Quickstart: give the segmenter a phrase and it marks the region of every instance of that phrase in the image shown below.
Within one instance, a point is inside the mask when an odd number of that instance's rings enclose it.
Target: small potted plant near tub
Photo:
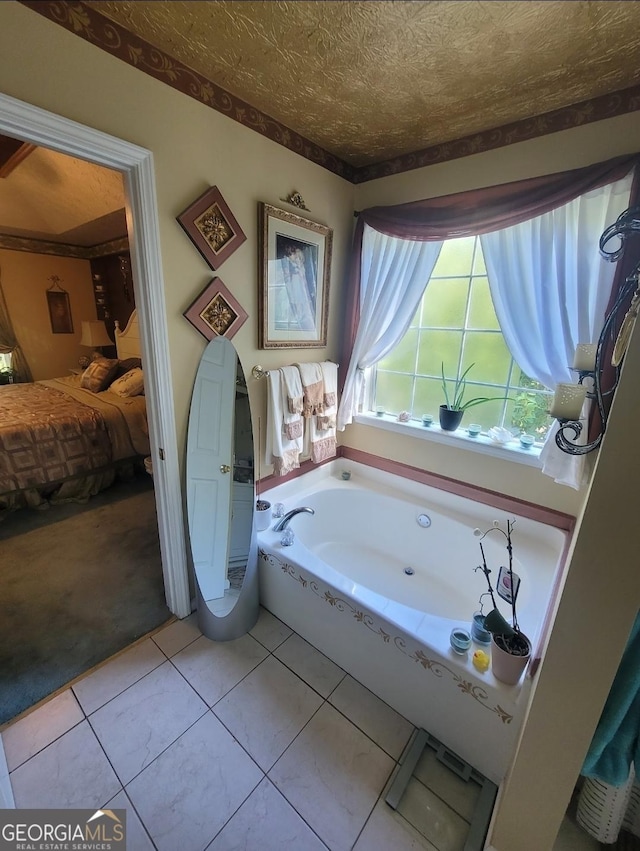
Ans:
[[[465,411],[469,408],[499,397],[477,397],[464,401],[464,395],[466,388],[466,377],[475,364],[471,364],[458,378],[448,380],[453,382],[453,391],[450,396],[444,369],[443,361],[441,365],[442,385],[445,401],[439,408],[439,415],[440,427],[447,431],[455,431],[459,426]]]
[[[531,643],[527,636],[520,630],[517,617],[516,604],[520,583],[520,579],[513,570],[513,558],[512,535],[514,522],[507,520],[506,533],[495,521],[494,526],[481,535],[480,547],[482,555],[482,564],[474,569],[484,572],[488,590],[481,596],[489,595],[493,608],[484,618],[483,628],[491,634],[491,663],[492,671],[496,679],[508,684],[517,684],[529,661],[531,654]],[[496,590],[492,585],[489,568],[486,561],[482,540],[488,533],[496,531],[505,536],[508,555],[508,567],[501,566]],[[510,604],[511,610],[511,624],[499,611],[496,600],[496,594]]]

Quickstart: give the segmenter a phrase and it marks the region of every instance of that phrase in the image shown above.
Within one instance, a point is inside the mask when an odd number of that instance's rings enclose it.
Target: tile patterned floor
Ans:
[[[130,851],[272,851],[423,851],[459,851],[459,839],[455,833],[438,849],[392,811],[383,801],[386,786],[413,731],[412,725],[264,609],[251,633],[233,642],[213,643],[200,634],[194,616],[170,625],[121,654],[5,729],[2,735],[17,807],[126,807]]]

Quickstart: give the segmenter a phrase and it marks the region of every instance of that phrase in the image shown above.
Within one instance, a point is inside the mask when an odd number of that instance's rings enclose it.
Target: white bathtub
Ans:
[[[514,519],[514,568],[522,580],[517,609],[520,626],[536,646],[565,543],[565,533],[554,527],[354,462],[339,460],[261,494],[268,501],[285,503],[285,510],[304,505],[314,509],[314,516],[304,513],[293,518],[294,545],[285,547],[280,544],[281,535],[270,529],[259,533],[261,600],[266,607],[416,725],[425,728],[496,783],[504,775],[531,686],[526,678],[517,686],[507,686],[495,680],[490,671],[480,675],[471,664],[472,651],[462,657],[450,650],[449,637],[453,626],[467,626],[486,587],[483,573],[473,571],[482,561],[475,528],[485,531],[497,520],[504,529],[507,518]],[[482,542],[495,585],[499,566],[508,564],[504,536],[494,530]],[[348,468],[352,479],[343,482],[340,473]],[[503,614],[508,615],[507,603],[500,603]]]

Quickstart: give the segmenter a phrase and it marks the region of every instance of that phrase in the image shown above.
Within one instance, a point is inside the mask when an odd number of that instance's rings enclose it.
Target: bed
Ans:
[[[131,477],[136,468],[144,469],[143,460],[150,452],[137,319],[135,310],[123,331],[116,326],[117,359],[94,361],[84,373],[24,384],[0,386],[0,516],[24,506],[42,508],[51,503],[86,500],[112,484],[116,479]]]

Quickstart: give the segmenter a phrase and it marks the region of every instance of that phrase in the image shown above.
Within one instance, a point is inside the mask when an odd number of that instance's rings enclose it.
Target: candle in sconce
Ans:
[[[593,371],[595,368],[597,344],[593,344],[579,343],[576,348],[573,363],[573,368],[582,371]]]
[[[557,385],[549,414],[554,418],[574,421],[579,419],[586,396],[587,390],[583,385],[577,384],[564,384],[562,383]]]

